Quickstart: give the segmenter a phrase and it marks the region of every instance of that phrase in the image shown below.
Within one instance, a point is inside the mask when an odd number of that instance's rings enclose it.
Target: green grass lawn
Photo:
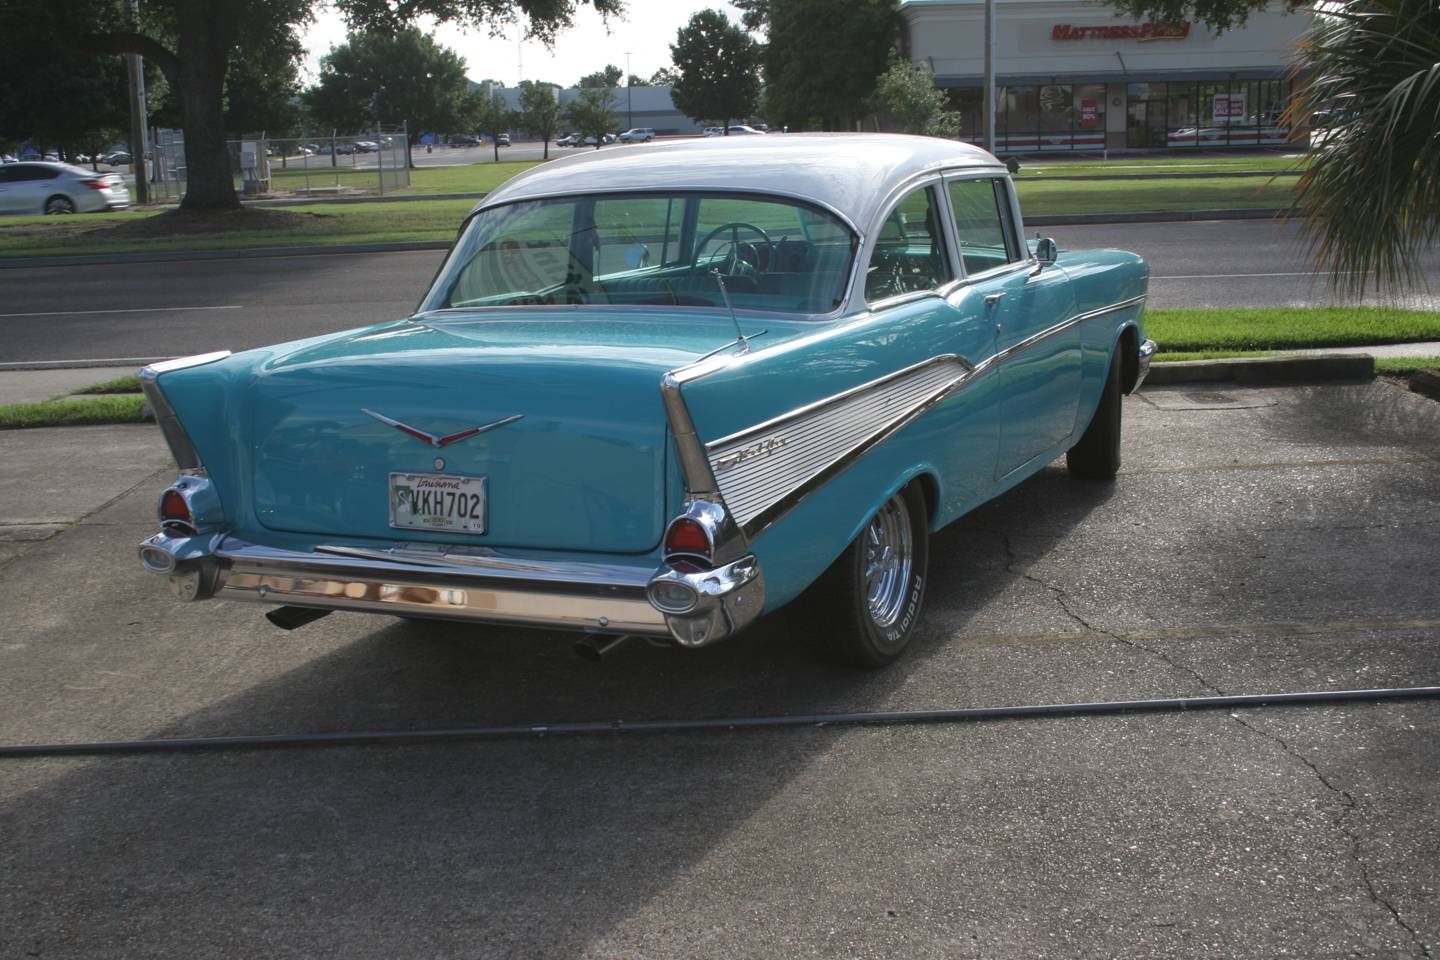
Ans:
[[[65,399],[0,406],[0,430],[63,426],[142,422],[143,396],[136,394],[116,397],[92,397],[71,400]]]
[[[467,200],[419,200],[411,202],[333,205],[309,204],[284,208],[292,212],[318,215],[299,224],[282,228],[139,238],[109,238],[89,233],[97,226],[153,215],[155,211],[132,211],[61,218],[29,217],[0,220],[0,257],[98,254],[129,251],[162,252],[180,250],[225,250],[264,247],[294,247],[415,241],[451,241],[473,203]]]
[[[1225,351],[1233,356],[1235,351],[1268,351],[1440,340],[1440,312],[1377,307],[1325,307],[1321,308],[1178,309],[1146,311],[1145,318],[1146,329],[1163,354]],[[1195,355],[1183,359],[1203,359]]]
[[[1118,157],[1108,160],[1071,160],[1058,157],[1052,158],[1022,160],[1022,167],[1016,177],[1105,174],[1149,174],[1169,172],[1184,173],[1211,173],[1231,171],[1247,171],[1287,172],[1303,170],[1310,160],[1307,154],[1288,154],[1266,153],[1245,155],[1171,155],[1155,157]]]
[[[1426,369],[1433,369],[1440,370],[1440,357],[1420,357],[1416,358],[1377,358],[1375,362],[1377,373],[1393,376],[1405,376]]]
[[[91,385],[75,391],[76,395],[97,394],[107,394],[140,393],[142,389],[138,375],[130,374]]]
[[[1290,203],[1294,181],[1289,178],[1273,182],[1260,178],[1217,178],[1203,180],[1084,181],[1017,181],[1016,186],[1023,213],[1027,216],[1050,216],[1072,214],[1284,207]]]

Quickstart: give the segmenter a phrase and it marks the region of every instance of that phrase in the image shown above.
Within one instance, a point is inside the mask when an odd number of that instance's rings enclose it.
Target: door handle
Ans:
[[[1006,296],[1006,292],[999,292],[986,295],[985,298],[985,302],[987,306],[993,306]]]

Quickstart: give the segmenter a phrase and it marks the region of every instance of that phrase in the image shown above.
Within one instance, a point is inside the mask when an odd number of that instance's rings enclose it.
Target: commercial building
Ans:
[[[704,126],[680,112],[673,104],[670,85],[649,85],[643,86],[610,88],[612,111],[616,118],[618,131],[633,127],[653,129],[657,135],[700,134]],[[520,110],[520,88],[516,87],[493,88],[505,97],[508,109]],[[579,89],[573,87],[566,89],[555,88],[563,107],[579,97]]]
[[[1308,13],[1285,14],[1282,3],[1252,14],[1245,26],[1217,34],[1197,22],[1166,25],[1117,18],[1112,9],[1084,0],[998,0],[995,65],[997,88],[996,150],[1008,152],[1276,146],[1290,137],[1280,118],[1293,83],[1291,62],[1297,41],[1310,22]],[[984,0],[902,0],[901,11],[907,22],[912,60],[930,65],[938,87],[950,89],[953,106],[962,114],[965,140],[983,138]]]

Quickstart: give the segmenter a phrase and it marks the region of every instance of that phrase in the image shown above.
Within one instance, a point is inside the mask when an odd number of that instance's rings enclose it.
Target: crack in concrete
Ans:
[[[1254,725],[1238,713],[1228,713],[1227,717],[1248,731],[1278,746],[1284,754],[1305,766],[1322,786],[1340,802],[1341,811],[1334,823],[1335,828],[1346,838],[1350,846],[1349,856],[1358,869],[1364,890],[1371,902],[1385,910],[1397,926],[1404,930],[1426,960],[1432,958],[1430,947],[1404,918],[1392,902],[1380,894],[1362,851],[1362,839],[1347,821],[1359,810],[1359,803],[1350,792],[1334,785],[1315,763],[1282,737]],[[1125,646],[1148,653],[1176,672],[1189,676],[1204,689],[1218,695],[1225,695],[1225,691],[1194,669],[1178,663],[1164,652],[1118,632],[1094,624],[1075,610],[1064,590],[1017,566],[1019,561],[1010,534],[1002,534],[1006,558],[1005,570],[1048,591],[1065,615],[1084,630],[1113,640]]]

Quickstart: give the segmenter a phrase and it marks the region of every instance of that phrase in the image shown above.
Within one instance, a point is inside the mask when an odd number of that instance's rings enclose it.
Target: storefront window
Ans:
[[[1073,144],[1076,149],[1099,149],[1104,147],[1106,88],[1100,84],[1074,85],[1072,111],[1075,122],[1075,131],[1073,137]]]
[[[1001,113],[997,121],[997,142],[1002,136],[1005,149],[1018,150],[1034,149],[1039,125],[1039,103],[1038,88],[1031,86],[1021,87],[1005,87],[1000,95]]]
[[[950,109],[960,114],[960,139],[975,142],[982,140],[984,135],[984,120],[982,111],[983,99],[983,91],[978,88],[951,88],[947,91]]]
[[[1070,149],[1074,117],[1072,91],[1069,85],[1048,85],[1039,88],[1039,108],[1040,132],[1039,149]]]

